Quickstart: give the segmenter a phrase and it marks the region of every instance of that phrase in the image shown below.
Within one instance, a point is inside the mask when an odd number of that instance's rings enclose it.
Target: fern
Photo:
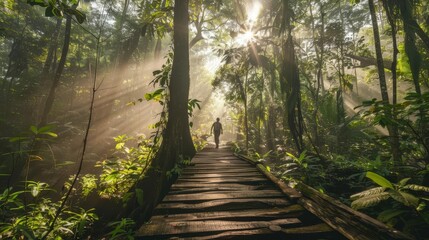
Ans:
[[[351,206],[353,207],[351,208],[358,209],[365,208],[376,205],[381,202],[388,199],[390,197],[389,193],[385,192],[380,192],[382,193],[377,193],[364,197],[358,199],[352,202]]]
[[[359,193],[357,193],[351,196],[350,197],[351,200],[356,200],[360,198],[362,198],[373,195],[381,193],[385,191],[385,188],[383,187],[374,187],[376,188],[369,189]]]

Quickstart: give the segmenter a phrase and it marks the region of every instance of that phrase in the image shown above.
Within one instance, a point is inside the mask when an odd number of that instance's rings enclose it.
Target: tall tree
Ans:
[[[303,121],[301,109],[301,87],[299,75],[299,71],[295,54],[294,43],[292,32],[292,24],[294,13],[290,1],[282,1],[281,9],[282,19],[281,31],[286,39],[283,43],[282,48],[282,57],[280,83],[282,92],[285,98],[285,107],[287,116],[285,118],[298,152],[302,152],[304,149],[302,136],[303,134]]]
[[[146,198],[142,207],[136,199],[129,203],[127,211],[135,212],[135,208],[143,211],[136,214],[137,221],[141,221],[148,217],[156,205],[163,197],[174,180],[174,177],[168,177],[168,172],[176,166],[182,160],[191,158],[195,155],[196,151],[193,144],[189,126],[188,111],[188,104],[190,80],[189,69],[189,32],[188,27],[189,21],[188,4],[188,0],[176,0],[174,8],[174,33],[173,37],[174,53],[172,68],[169,87],[168,112],[168,118],[161,145],[157,155],[151,164],[151,167],[144,179],[136,184],[133,189],[141,189],[145,195],[150,197]]]
[[[389,104],[389,98],[388,94],[383,60],[380,40],[380,36],[379,32],[377,19],[375,10],[374,1],[370,0],[368,2],[370,11],[373,29],[375,50],[376,54],[377,63],[377,67],[379,78],[380,89],[383,103],[387,105]],[[397,133],[394,128],[390,125],[387,126],[390,138],[392,154],[395,164],[400,164],[399,142],[395,140],[397,137]],[[393,116],[390,110],[385,110],[388,112],[384,113],[389,117]]]

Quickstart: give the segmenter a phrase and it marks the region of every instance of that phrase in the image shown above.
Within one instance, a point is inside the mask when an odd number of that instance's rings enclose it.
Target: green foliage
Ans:
[[[49,137],[55,138],[59,136],[54,132],[51,130],[55,128],[55,126],[53,125],[49,125],[43,126],[39,128],[33,125],[31,125],[28,131],[21,136],[9,138],[9,142],[29,143],[33,141],[45,141],[49,139],[51,139],[47,137]]]
[[[45,234],[49,227],[61,202],[54,202],[50,199],[44,196],[47,191],[50,191],[48,184],[39,182],[28,182],[27,186],[27,190],[14,191],[10,188],[6,189],[0,196],[0,206],[2,218],[2,223],[0,223],[0,238],[27,239],[39,239]],[[48,237],[48,239],[69,239],[82,237],[85,233],[98,218],[93,209],[85,210],[79,207],[75,208],[70,207],[65,209],[59,217],[55,224],[54,229]]]
[[[389,104],[373,99],[369,101],[364,101],[362,106],[358,107],[364,107],[365,109],[363,116],[375,124],[383,127],[394,126],[399,130],[401,136],[400,140],[401,147],[405,150],[404,153],[412,155],[415,159],[417,155],[421,158],[425,158],[429,152],[429,146],[423,135],[427,134],[427,123],[429,120],[429,93],[424,93],[420,95],[416,93],[410,92],[405,97],[402,103],[394,105]],[[429,163],[426,159],[426,164]]]
[[[97,189],[97,177],[93,174],[87,174],[81,177],[80,185],[81,183],[82,195],[83,197],[87,197],[93,190]]]
[[[69,5],[71,4],[73,5],[78,4],[79,0],[69,0],[65,1],[57,0],[27,0],[27,3],[33,6],[39,6],[45,8],[45,16],[48,17],[62,17],[65,15],[71,15],[75,17],[77,21],[81,24],[86,20],[86,15],[82,12]]]
[[[281,177],[285,179],[292,179],[305,182],[313,186],[317,186],[321,183],[320,180],[321,176],[323,179],[325,173],[322,168],[320,161],[317,157],[313,156],[307,154],[307,151],[303,151],[299,156],[295,156],[294,154],[286,152],[284,157],[281,159],[281,163],[275,169],[279,172]]]
[[[370,179],[379,186],[354,194],[349,198],[353,201],[351,206],[356,209],[368,208],[390,200],[394,203],[389,203],[383,206],[382,211],[378,211],[378,219],[390,225],[403,227],[404,231],[414,234],[418,234],[423,229],[427,229],[429,222],[427,216],[429,216],[429,211],[426,206],[429,201],[429,187],[415,184],[409,184],[410,178],[404,178],[395,184],[383,177],[373,172],[367,172],[366,177]]]
[[[107,233],[106,237],[107,239],[116,240],[122,240],[126,239],[129,240],[133,240],[134,238],[134,232],[133,230],[135,223],[132,219],[126,218],[124,218],[119,221],[112,222],[108,224],[108,227],[114,229]]]
[[[193,130],[192,132],[191,130],[192,139],[195,148],[197,152],[202,150],[203,149],[207,146],[207,134],[204,134],[200,131],[202,130]]]
[[[100,194],[106,197],[114,197],[121,198],[137,180],[141,178],[146,170],[150,162],[149,156],[156,146],[152,144],[152,141],[141,137],[137,138],[138,143],[137,146],[133,147],[128,146],[128,143],[135,142],[136,139],[123,135],[121,135],[114,138],[116,144],[114,153],[114,157],[98,162],[97,166],[102,168],[102,172],[100,176],[99,184]]]
[[[191,159],[183,159],[182,155],[181,157],[180,155],[179,160],[172,169],[166,172],[167,178],[171,179],[171,178],[175,177],[180,176],[182,172],[185,167],[191,165]]]

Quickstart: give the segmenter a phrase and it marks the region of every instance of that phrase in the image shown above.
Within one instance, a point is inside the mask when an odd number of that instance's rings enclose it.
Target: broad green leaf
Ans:
[[[401,191],[399,191],[399,195],[400,193],[403,197],[405,201],[405,205],[408,206],[412,206],[416,208],[418,207],[419,203],[419,198],[409,193]]]
[[[38,130],[36,126],[33,125],[31,126],[30,127],[31,132],[35,133],[33,134],[38,134]]]
[[[382,187],[393,189],[394,189],[393,185],[390,181],[379,175],[373,172],[368,171],[366,174],[366,177],[370,179],[377,184]]]
[[[393,209],[389,209],[382,212],[378,215],[377,219],[383,222],[388,222],[389,220],[402,214],[408,212],[407,210]]]
[[[119,150],[122,149],[125,145],[125,143],[124,142],[120,142],[116,144],[115,149]]]
[[[405,186],[405,184],[412,178],[405,178],[401,180],[400,179],[399,185],[401,186]]]

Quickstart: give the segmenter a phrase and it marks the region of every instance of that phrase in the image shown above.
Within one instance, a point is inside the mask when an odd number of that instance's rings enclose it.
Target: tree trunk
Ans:
[[[374,0],[369,0],[368,3],[373,27],[374,41],[375,48],[377,61],[377,66],[382,100],[387,106],[389,103],[389,99],[384,69],[384,65],[381,48],[380,37],[378,28],[378,24],[375,12]],[[394,140],[397,138],[394,130],[390,124],[387,127],[389,133],[391,146],[392,155],[395,165],[399,165],[401,162],[400,157],[399,146],[397,146],[398,142]],[[392,117],[392,113],[390,111],[385,113],[388,117]]]
[[[392,77],[392,103],[393,107],[392,112],[392,118],[396,120],[397,116],[396,106],[397,102],[397,56],[399,52],[397,44],[397,34],[396,19],[394,19],[394,13],[392,7],[388,5],[387,1],[383,1],[383,6],[385,10],[388,22],[391,28],[392,40],[392,46],[393,48],[391,69]],[[392,154],[397,161],[401,161],[402,155],[400,150],[400,146],[398,128],[396,125],[391,126],[392,135],[391,133],[392,150]]]
[[[248,100],[247,96],[248,84],[248,80],[249,70],[247,66],[246,68],[246,76],[244,84],[244,117],[245,117],[244,121],[246,134],[245,133],[246,139],[246,152],[248,152],[249,148],[249,125],[248,106]]]
[[[303,122],[301,110],[301,98],[299,72],[298,67],[296,61],[293,39],[290,30],[287,39],[283,45],[283,53],[282,70],[281,79],[282,91],[286,98],[285,103],[287,124],[295,144],[298,152],[301,153],[304,148],[302,139],[303,131]]]
[[[65,33],[64,40],[61,57],[57,67],[55,75],[49,92],[44,106],[40,122],[39,121],[39,126],[43,126],[46,125],[48,119],[48,115],[52,108],[53,103],[55,98],[55,93],[60,81],[64,68],[69,48],[71,35],[71,26],[72,16],[68,15],[66,19]],[[74,9],[78,6],[77,5],[73,5],[72,9]]]
[[[188,114],[188,105],[190,78],[189,73],[189,58],[188,23],[189,19],[188,6],[188,0],[176,0],[174,8],[174,34],[173,38],[174,46],[174,53],[171,77],[169,88],[170,94],[167,125],[163,134],[163,138],[161,146],[146,175],[143,180],[137,183],[132,190],[141,189],[146,197],[142,206],[138,202],[136,198],[131,199],[128,203],[125,214],[130,213],[136,220],[136,222],[141,223],[149,217],[157,203],[162,199],[177,176],[168,178],[168,172],[183,160],[192,158],[196,152],[193,144],[190,132]]]

